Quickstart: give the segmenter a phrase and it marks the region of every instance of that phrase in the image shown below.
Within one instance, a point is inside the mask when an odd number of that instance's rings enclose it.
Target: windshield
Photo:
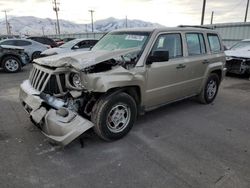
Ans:
[[[76,44],[81,41],[78,39],[74,39],[76,40],[72,40],[68,42],[67,42],[64,44],[59,47],[61,48],[71,48]]]
[[[110,33],[104,36],[92,49],[92,51],[103,50],[111,51],[121,49],[135,48],[139,48],[141,50],[143,49],[149,37],[150,33],[148,32],[113,32],[115,33]]]
[[[237,43],[230,48],[231,49],[236,49],[243,48],[249,46],[250,48],[250,41],[242,41],[238,43]]]

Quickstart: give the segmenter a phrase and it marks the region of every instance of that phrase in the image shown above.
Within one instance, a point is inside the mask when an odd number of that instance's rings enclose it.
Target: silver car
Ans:
[[[8,45],[22,47],[27,55],[28,55],[31,60],[38,58],[41,55],[39,54],[50,47],[38,42],[28,39],[6,39],[1,41],[0,40],[0,45]]]
[[[81,39],[75,39],[68,42],[64,44],[59,47],[53,48],[46,50],[45,51],[41,53],[41,57],[49,56],[54,55],[70,52],[77,51],[87,51],[96,44],[98,40],[96,39],[89,39],[83,38]]]

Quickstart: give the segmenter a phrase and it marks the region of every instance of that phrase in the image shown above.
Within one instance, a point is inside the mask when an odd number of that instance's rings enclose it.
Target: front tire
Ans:
[[[116,140],[121,138],[125,136],[132,128],[134,123],[137,116],[137,109],[135,101],[131,96],[125,93],[119,93],[112,95],[106,96],[102,98],[98,101],[93,109],[91,117],[92,122],[95,124],[94,129],[98,136],[107,141]]]
[[[32,56],[32,60],[36,59],[40,57],[41,52],[37,51],[33,53]]]
[[[204,104],[208,104],[212,103],[215,99],[217,95],[219,89],[220,81],[218,75],[214,73],[212,73],[208,78],[204,87],[202,91],[199,95],[198,98],[199,102],[203,103]]]
[[[2,62],[3,68],[5,72],[11,73],[15,73],[21,70],[21,63],[19,59],[13,56],[8,56],[4,58]]]

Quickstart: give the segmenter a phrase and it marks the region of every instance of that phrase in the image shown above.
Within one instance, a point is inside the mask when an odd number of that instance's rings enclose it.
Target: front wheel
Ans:
[[[6,71],[4,72],[13,73],[20,71],[21,69],[21,63],[19,59],[13,56],[7,56],[9,57],[5,57],[2,62],[3,68]]]
[[[208,78],[204,87],[202,91],[199,95],[198,98],[201,103],[205,104],[209,104],[213,102],[216,97],[216,96],[218,92],[220,81],[218,75],[214,73],[212,73]]]
[[[125,93],[120,93],[112,95],[101,98],[94,108],[93,109],[91,117],[92,122],[95,124],[94,129],[98,136],[107,141],[120,139],[128,133],[132,127],[135,121],[137,114],[137,109],[135,101],[131,96]]]

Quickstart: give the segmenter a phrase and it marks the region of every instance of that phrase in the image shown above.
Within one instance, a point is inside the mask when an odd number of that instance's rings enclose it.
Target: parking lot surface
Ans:
[[[217,98],[212,105],[202,105],[191,99],[175,103],[147,113],[140,117],[130,133],[124,138],[118,141],[108,143],[101,140],[91,131],[83,136],[84,148],[81,148],[80,141],[76,140],[65,148],[50,145],[48,141],[35,126],[33,126],[18,100],[19,84],[28,77],[31,65],[24,68],[22,72],[14,74],[7,74],[0,70],[0,187],[25,187],[129,187],[144,188],[148,187],[167,188],[193,187],[202,188],[210,187],[221,188],[250,188],[250,82],[246,78],[226,77],[222,84]]]

